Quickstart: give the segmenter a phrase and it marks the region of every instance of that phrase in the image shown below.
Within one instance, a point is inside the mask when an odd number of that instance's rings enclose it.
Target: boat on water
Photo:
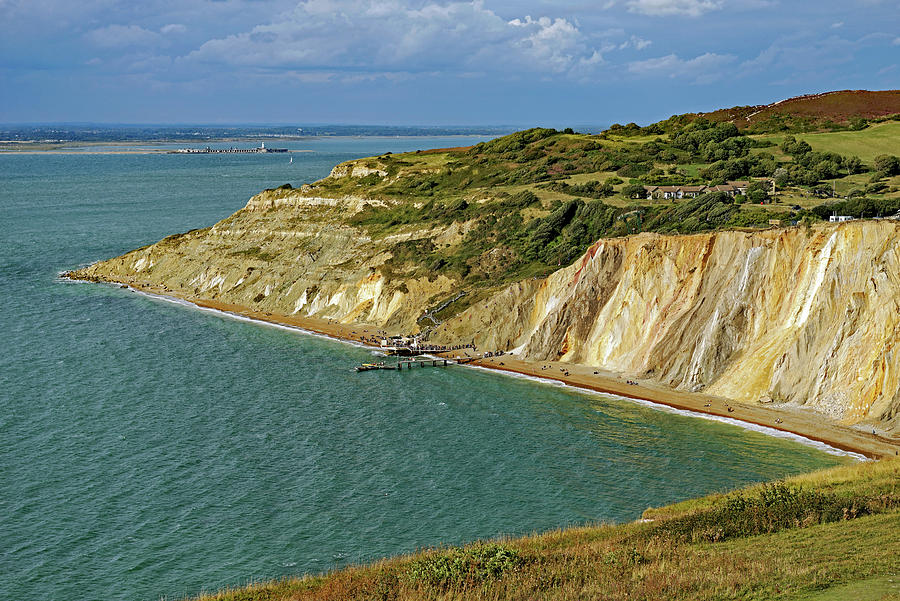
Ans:
[[[395,366],[391,365],[387,365],[383,362],[378,363],[364,363],[354,369],[358,372],[361,372],[375,370],[394,370],[399,369]]]

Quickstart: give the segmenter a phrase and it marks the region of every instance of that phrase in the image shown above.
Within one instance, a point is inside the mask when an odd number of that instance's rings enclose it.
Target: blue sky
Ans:
[[[259,123],[489,124],[573,126],[633,121],[645,123],[683,112],[770,102],[799,94],[839,89],[900,89],[900,0],[789,1],[783,0],[607,0],[585,1],[305,0],[0,0],[0,122]]]

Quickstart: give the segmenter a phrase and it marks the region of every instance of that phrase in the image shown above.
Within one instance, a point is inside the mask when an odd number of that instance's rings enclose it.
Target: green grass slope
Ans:
[[[198,598],[204,601],[426,599],[546,599],[550,600],[589,599],[622,600],[645,599],[837,600],[877,601],[900,598],[900,460],[846,466],[646,511],[644,521],[622,525],[574,528],[518,539],[476,543],[467,547],[432,550],[322,575],[259,584]]]
[[[303,188],[303,194],[336,198],[352,197],[368,199],[362,211],[349,218],[350,225],[364,228],[372,238],[390,241],[389,274],[416,277],[438,273],[461,282],[469,291],[545,275],[581,256],[593,241],[646,231],[684,234],[723,229],[758,228],[826,220],[833,212],[858,217],[890,216],[900,210],[900,174],[878,169],[880,155],[900,155],[900,121],[887,120],[837,132],[747,135],[733,123],[696,118],[679,125],[673,121],[642,128],[616,127],[596,136],[536,127],[470,147],[378,156],[338,166],[335,175]],[[752,182],[746,195],[731,196],[713,188],[698,198],[666,199],[657,194],[648,199],[644,186],[722,186],[733,180]],[[456,230],[436,238],[426,232],[445,232],[449,226]]]
[[[798,134],[796,137],[809,143],[816,152],[830,152],[848,156],[858,156],[863,162],[872,163],[877,156],[887,154],[897,154],[900,150],[900,122],[893,121],[873,124],[863,130],[853,130],[807,134]],[[772,140],[779,144],[784,139],[773,135]]]

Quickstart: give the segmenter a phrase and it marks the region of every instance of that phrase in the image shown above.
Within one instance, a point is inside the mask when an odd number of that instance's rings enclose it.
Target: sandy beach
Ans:
[[[498,357],[480,358],[468,364],[563,383],[577,388],[655,403],[677,409],[726,418],[797,435],[842,450],[860,454],[871,459],[878,459],[900,455],[900,438],[890,438],[840,424],[820,414],[794,407],[776,407],[771,405],[739,403],[725,398],[670,389],[649,381],[635,381],[611,372],[606,372],[595,367],[568,363],[526,361],[511,355],[503,355]],[[283,315],[254,311],[242,306],[206,299],[181,297],[166,289],[132,286],[136,289],[147,293],[172,297],[187,301],[200,307],[231,313],[253,319],[302,329],[338,339],[376,346],[373,341],[379,336],[379,327],[370,325],[341,323],[335,320]],[[450,358],[464,355],[465,351],[453,351],[445,354]],[[476,353],[469,349],[467,357],[478,357]],[[479,354],[493,349],[478,349]]]

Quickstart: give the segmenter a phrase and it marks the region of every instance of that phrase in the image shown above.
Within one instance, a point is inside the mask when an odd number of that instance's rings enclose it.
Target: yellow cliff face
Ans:
[[[570,361],[655,380],[679,389],[700,390],[746,402],[768,401],[802,405],[848,423],[875,422],[895,431],[900,423],[900,357],[895,355],[900,329],[900,224],[893,221],[862,221],[814,228],[669,236],[650,234],[597,241],[581,259],[544,279],[527,279],[493,292],[439,326],[431,336],[439,343],[475,342],[482,349],[514,350],[528,359]],[[462,283],[444,276],[429,277],[393,272],[386,263],[395,242],[425,237],[455,244],[471,224],[454,222],[436,229],[401,229],[382,239],[372,239],[364,230],[348,224],[348,217],[367,205],[390,202],[358,198],[317,198],[304,191],[277,189],[258,194],[240,211],[210,228],[178,235],[73,273],[73,277],[154,287],[186,298],[210,299],[271,313],[329,318],[349,323],[369,323],[397,333],[415,333],[422,313],[462,290]]]
[[[848,423],[877,422],[896,430],[900,398],[900,356],[894,355],[900,332],[900,224],[869,221],[817,227],[808,231],[799,228],[750,233],[726,232],[685,236],[641,235],[597,242],[579,261],[541,281],[519,282],[443,325],[436,334],[443,339],[471,337],[483,348],[515,349],[527,358],[578,362],[628,374],[650,377],[677,388],[704,391],[746,402],[770,401],[803,405]]]

